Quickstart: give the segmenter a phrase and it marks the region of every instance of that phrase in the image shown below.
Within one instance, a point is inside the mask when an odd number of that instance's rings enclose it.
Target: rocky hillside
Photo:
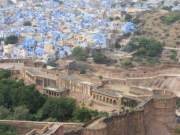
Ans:
[[[137,35],[146,36],[154,38],[160,41],[166,45],[166,46],[173,47],[180,47],[180,13],[179,11],[175,12],[177,13],[169,12],[166,10],[160,10],[158,11],[144,12],[136,18],[137,23],[138,21],[139,30],[137,33]]]

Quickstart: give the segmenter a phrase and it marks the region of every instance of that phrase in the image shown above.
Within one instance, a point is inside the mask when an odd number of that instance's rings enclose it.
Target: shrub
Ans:
[[[86,122],[90,119],[92,119],[92,114],[90,113],[92,113],[89,109],[83,108],[82,109],[78,109],[74,114],[74,119],[78,120],[82,122]]]
[[[86,63],[80,62],[72,62],[74,63],[70,63],[68,67],[70,71],[71,70],[78,71],[83,74],[85,74],[88,69],[89,69],[88,65],[84,64]]]
[[[0,123],[0,135],[18,135],[17,132],[16,128],[12,126],[5,125],[1,125]]]
[[[84,108],[81,108],[77,109],[74,113],[74,120],[80,122],[86,122],[94,118],[103,116],[107,116],[108,114],[103,112],[99,112],[95,110],[91,110],[83,107]]]
[[[5,79],[10,78],[10,77],[11,74],[9,70],[0,70],[0,79]]]
[[[179,109],[180,107],[180,98],[177,98],[176,103],[176,108]]]
[[[158,62],[159,62],[159,58],[161,55],[163,47],[163,44],[155,40],[155,39],[143,37],[136,37],[135,39],[134,37],[124,49],[124,51],[126,51],[130,53],[130,51],[133,55],[133,60],[137,60],[137,62],[140,62],[146,64],[154,64]],[[127,67],[131,67],[132,66],[130,61],[123,61],[122,64],[123,65],[126,67],[127,65]]]
[[[72,52],[72,56],[77,60],[82,61],[86,61],[86,60],[88,56],[87,52],[84,48],[80,47],[75,47]]]
[[[25,106],[17,106],[19,107],[15,107],[14,110],[13,118],[15,119],[22,120],[28,120],[30,116],[29,111]]]
[[[104,54],[98,51],[94,52],[92,56],[95,63],[102,64],[107,64],[109,60],[108,59]]]
[[[170,6],[164,6],[162,9],[166,10],[171,11],[172,7]]]
[[[85,68],[81,68],[80,70],[80,74],[86,74],[86,69]]]
[[[11,35],[5,38],[5,44],[14,44],[18,43],[18,37],[14,35]]]
[[[175,128],[175,133],[176,133],[180,134],[180,128]]]
[[[168,25],[180,20],[180,12],[172,12],[167,15],[162,17],[161,20],[164,22],[162,23],[168,24]]]
[[[125,17],[125,21],[132,21],[132,17],[133,18],[130,14],[126,14]]]
[[[173,50],[172,49],[170,56],[171,60],[176,61],[177,59],[177,51]]]
[[[135,52],[134,55],[140,57],[156,57],[160,56],[161,53],[163,48],[162,49],[163,45],[162,44],[154,39],[142,37],[140,37],[132,39],[125,49],[125,51],[132,52],[134,51]]]
[[[125,68],[128,68],[133,67],[132,61],[129,59],[125,59],[121,61],[121,66]]]
[[[7,119],[11,114],[10,110],[9,110],[6,108],[2,106],[0,106],[0,119]]]
[[[72,117],[73,113],[74,112],[76,107],[75,100],[70,98],[49,98],[44,105],[42,109],[42,117],[45,118],[50,118],[48,117],[54,118],[60,121],[64,121],[68,120]]]
[[[147,63],[145,64],[152,65],[159,63],[159,60],[157,58],[147,57],[146,59]]]

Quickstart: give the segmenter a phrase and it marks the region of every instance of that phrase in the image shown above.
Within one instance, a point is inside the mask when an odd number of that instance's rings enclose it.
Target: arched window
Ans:
[[[109,98],[106,98],[106,102],[108,103],[109,102]]]
[[[112,98],[111,100],[110,98],[110,104],[114,103],[113,102]]]
[[[116,105],[117,104],[116,100],[113,100],[113,104]]]

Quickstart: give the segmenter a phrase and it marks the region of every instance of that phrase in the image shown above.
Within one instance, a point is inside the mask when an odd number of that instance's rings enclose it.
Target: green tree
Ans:
[[[178,127],[175,128],[175,133],[180,134],[180,128]]]
[[[177,98],[176,103],[176,108],[179,109],[180,107],[180,98]]]
[[[18,135],[16,128],[12,126],[4,125],[0,124],[0,135]]]
[[[178,11],[173,11],[175,12],[171,12],[167,15],[161,18],[162,21],[166,24],[171,25],[169,24],[175,23],[175,22],[180,20],[180,12]]]
[[[8,84],[10,84],[9,81],[5,80],[1,80],[0,83],[0,106],[3,106],[7,108],[11,108],[13,103],[12,99],[11,95],[12,97],[11,93],[12,89],[11,85]]]
[[[86,108],[79,108],[81,109],[77,109],[77,110],[74,114],[74,119],[80,122],[86,122],[92,119],[92,117],[97,116],[98,116],[98,112],[96,115],[94,115],[95,111],[90,110]]]
[[[172,49],[170,56],[169,56],[173,61],[177,61],[177,51],[173,50]]]
[[[29,109],[30,113],[35,113],[39,110],[38,109],[42,107],[45,101],[45,97],[38,92],[35,88],[34,86],[25,86],[23,82],[23,81],[10,80],[6,79],[7,80],[0,80],[0,107],[1,105],[7,108],[11,108],[12,109],[14,107],[24,105]]]
[[[24,92],[23,96],[24,95],[22,98],[22,104],[26,105],[30,112],[32,113],[36,113],[39,109],[41,107],[42,107],[45,102],[45,97],[38,92],[35,88],[34,86],[25,86]]]
[[[94,118],[108,116],[108,114],[103,112],[99,112],[95,110],[91,110],[87,108],[83,107],[84,108],[77,108],[73,115],[74,115],[73,118],[75,121],[82,122],[86,122],[93,119]]]
[[[127,14],[125,16],[125,21],[132,21],[133,17],[131,16],[133,15]]]
[[[87,57],[88,57],[88,53],[87,52],[84,48],[80,47],[75,47],[72,52],[72,56],[77,60],[82,61],[86,61]]]
[[[128,45],[125,49],[127,51],[132,52],[134,51],[135,56],[146,57],[159,57],[161,55],[163,47],[163,45],[159,42],[153,39],[144,37],[140,37],[132,39]]]
[[[42,118],[50,118],[48,117],[54,118],[60,121],[65,121],[71,119],[76,108],[76,104],[74,99],[68,98],[49,98],[44,105],[42,109]]]
[[[19,106],[14,108],[13,118],[16,120],[26,120],[30,118],[29,109],[28,111],[27,107],[23,106]]]
[[[107,57],[102,53],[98,51],[94,52],[92,56],[95,63],[101,64],[105,64],[109,62]]]
[[[10,78],[10,77],[11,74],[9,70],[0,70],[0,79],[5,79]]]
[[[121,61],[121,65],[125,68],[128,68],[133,67],[133,64],[131,59],[125,59]]]
[[[18,37],[14,35],[11,35],[5,38],[5,44],[14,44],[18,43]]]
[[[8,118],[11,114],[10,110],[2,106],[0,106],[0,119],[8,119]]]

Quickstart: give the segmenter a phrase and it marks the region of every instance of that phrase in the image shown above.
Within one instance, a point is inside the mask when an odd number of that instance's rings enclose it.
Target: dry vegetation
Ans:
[[[151,37],[156,39],[157,40],[161,41],[163,43],[167,46],[174,47],[180,47],[180,20],[178,20],[170,24],[164,23],[162,18],[165,17],[169,16],[172,13],[168,13],[170,12],[163,10],[159,10],[161,11],[156,11],[148,12],[144,13],[137,18],[139,23],[139,32],[138,34],[145,36]]]

